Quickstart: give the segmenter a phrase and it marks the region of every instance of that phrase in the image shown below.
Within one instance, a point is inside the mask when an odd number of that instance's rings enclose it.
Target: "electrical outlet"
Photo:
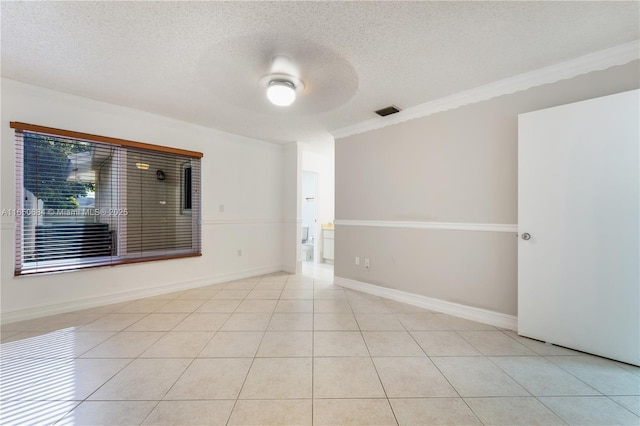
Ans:
[[[242,256],[242,250],[240,249],[238,250],[237,251],[237,256]]]
[[[355,265],[360,265],[360,258],[361,257],[357,256],[355,258]]]
[[[367,268],[367,270],[370,266],[370,262],[369,258],[365,258],[364,263],[365,268]]]
[[[219,212],[223,213],[225,210],[225,208],[224,204],[220,204],[219,207]]]

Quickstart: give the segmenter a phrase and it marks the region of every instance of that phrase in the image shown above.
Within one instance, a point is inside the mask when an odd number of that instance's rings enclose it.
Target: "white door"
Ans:
[[[639,90],[618,94],[519,115],[518,290],[518,334],[640,366],[640,133]]]

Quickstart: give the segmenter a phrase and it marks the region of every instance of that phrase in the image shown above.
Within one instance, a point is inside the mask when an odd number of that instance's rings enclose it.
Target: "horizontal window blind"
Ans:
[[[100,266],[201,255],[200,186],[200,153],[19,123],[11,123],[16,135],[16,234],[15,275],[62,271]]]

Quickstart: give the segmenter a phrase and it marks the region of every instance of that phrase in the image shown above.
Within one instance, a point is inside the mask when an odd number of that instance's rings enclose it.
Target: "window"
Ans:
[[[200,153],[99,136],[12,122],[16,137],[16,275],[60,271],[108,265],[201,255],[200,206]]]

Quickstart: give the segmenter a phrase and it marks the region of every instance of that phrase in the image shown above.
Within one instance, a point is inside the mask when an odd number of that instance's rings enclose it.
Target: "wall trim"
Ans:
[[[69,312],[138,299],[189,289],[262,275],[277,272],[285,271],[291,268],[281,265],[272,266],[246,270],[232,273],[221,274],[168,284],[161,286],[133,291],[105,294],[99,296],[77,299],[72,299],[56,303],[39,305],[16,309],[2,310],[0,318],[0,324],[5,324]]]
[[[334,284],[347,288],[382,297],[403,303],[454,316],[502,328],[517,331],[517,317],[515,316],[437,299],[371,284],[338,276],[334,276]]]
[[[631,42],[593,53],[494,82],[402,110],[401,112],[385,118],[374,118],[349,126],[331,131],[335,139],[341,138],[381,128],[444,111],[529,89],[535,87],[556,82],[592,72],[606,69],[614,66],[626,64],[640,58],[639,39]]]
[[[517,224],[458,223],[440,222],[395,221],[367,220],[335,220],[333,224],[341,226],[353,226],[374,227],[397,228],[422,229],[456,230],[473,231],[502,232],[509,232],[518,233],[518,228]]]

